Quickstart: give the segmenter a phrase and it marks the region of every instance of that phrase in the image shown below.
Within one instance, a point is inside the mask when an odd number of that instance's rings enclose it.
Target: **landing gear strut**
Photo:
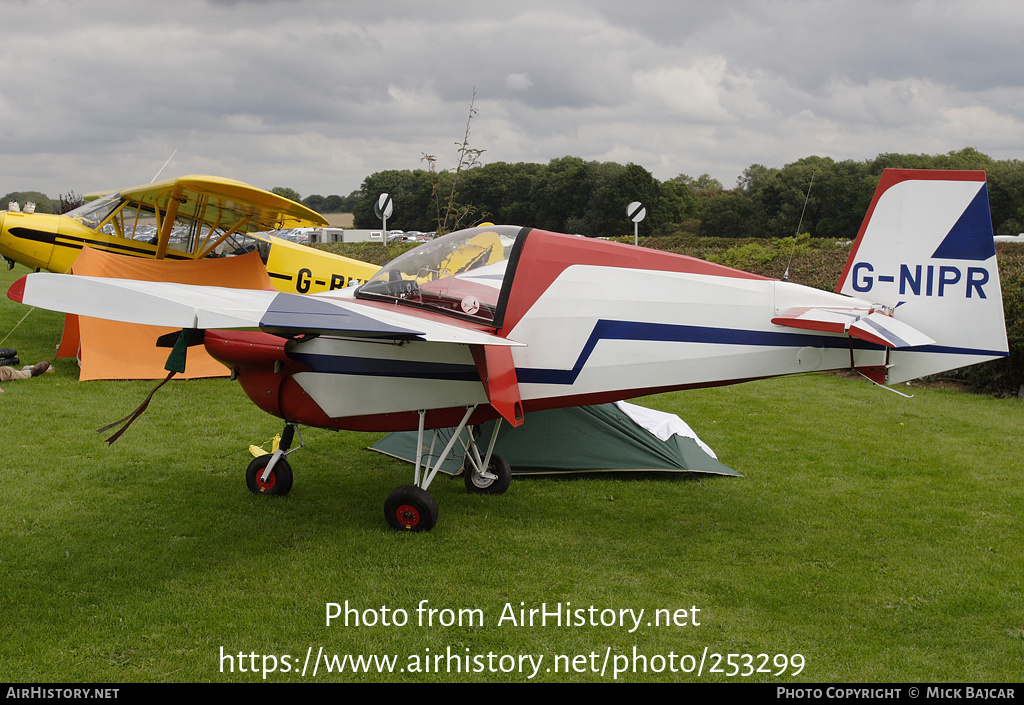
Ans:
[[[466,428],[469,439],[468,445],[465,449],[464,476],[466,489],[471,493],[496,495],[504,493],[508,488],[512,479],[511,469],[508,463],[503,457],[493,454],[493,448],[496,441],[501,421],[500,417],[496,422],[485,456],[481,457],[471,428]]]
[[[425,430],[425,410],[420,410],[414,477],[414,484],[399,487],[390,493],[385,503],[385,517],[391,527],[399,530],[420,531],[430,530],[436,523],[438,516],[437,505],[427,489],[458,441],[464,443],[466,486],[471,493],[500,494],[507,490],[511,479],[511,472],[507,462],[492,453],[501,421],[500,417],[496,422],[486,453],[482,457],[471,428],[467,429],[467,423],[477,406],[470,406],[440,454],[435,457],[433,453],[437,436],[435,431],[426,457],[423,453]],[[460,441],[463,430],[467,431],[468,443]]]
[[[428,531],[437,523],[439,513],[437,503],[427,490],[439,470],[452,451],[456,442],[460,442],[465,452],[464,472],[467,491],[480,494],[502,494],[508,489],[511,479],[511,471],[507,462],[493,452],[501,422],[500,418],[496,420],[486,452],[482,456],[472,429],[466,426],[477,406],[466,407],[466,412],[439,455],[434,456],[434,448],[437,438],[435,430],[428,452],[424,455],[425,418],[426,410],[420,410],[417,437],[417,449],[413,484],[398,487],[389,494],[384,504],[385,520],[395,530]],[[293,481],[293,473],[286,456],[305,445],[296,424],[288,422],[282,434],[279,446],[272,454],[265,454],[253,459],[246,470],[246,483],[249,490],[257,494],[285,495],[290,491]],[[290,447],[298,431],[299,447]],[[464,430],[469,441],[461,439]]]

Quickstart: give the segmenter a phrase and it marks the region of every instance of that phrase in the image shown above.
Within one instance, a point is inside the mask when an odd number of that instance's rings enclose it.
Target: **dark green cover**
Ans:
[[[556,409],[529,413],[522,427],[514,428],[503,422],[493,451],[511,464],[513,474],[528,474],[633,471],[690,472],[742,476],[704,451],[694,439],[673,435],[665,442],[637,424],[613,404]],[[416,432],[389,433],[370,449],[415,463]],[[453,475],[462,471],[464,446],[458,442],[440,471]],[[487,422],[473,431],[482,453],[486,451],[494,422]],[[433,453],[439,456],[453,429],[438,430]],[[432,433],[427,431],[424,438],[424,455],[428,454]]]

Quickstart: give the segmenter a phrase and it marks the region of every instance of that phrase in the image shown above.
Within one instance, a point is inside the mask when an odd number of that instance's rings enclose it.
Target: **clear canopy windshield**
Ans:
[[[413,249],[391,261],[356,292],[356,297],[388,300],[427,308],[448,314],[489,323],[493,321],[512,248],[522,229],[517,226],[483,226],[454,232]]]
[[[66,213],[66,215],[93,229],[98,228],[122,202],[121,193],[117,192],[84,204]]]

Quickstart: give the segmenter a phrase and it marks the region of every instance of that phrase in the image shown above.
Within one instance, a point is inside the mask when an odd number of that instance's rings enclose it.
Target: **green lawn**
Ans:
[[[412,479],[409,466],[364,449],[379,435],[304,429],[307,447],[291,456],[296,485],[286,498],[252,496],[243,483],[249,443],[266,444],[282,424],[258,411],[228,379],[172,382],[158,392],[148,411],[109,449],[93,430],[128,413],[146,396],[153,382],[78,382],[74,362],[61,360],[54,375],[2,385],[4,489],[0,494],[0,681],[261,681],[263,667],[278,666],[266,681],[525,681],[535,669],[519,656],[543,657],[534,681],[612,681],[616,665],[620,681],[896,682],[1019,681],[1024,670],[1024,544],[1021,532],[1024,404],[935,389],[912,389],[908,400],[856,379],[813,375],[651,397],[640,403],[679,414],[743,477],[606,476],[517,480],[503,497],[469,496],[458,479],[439,478],[431,487],[441,509],[439,525],[429,534],[402,534],[387,529],[381,505],[389,490]],[[0,346],[17,348],[26,364],[51,355],[59,334],[60,316],[35,310]],[[393,673],[313,673],[300,674],[306,655],[398,656]],[[520,626],[501,616],[542,607],[578,612],[585,624]],[[325,624],[327,604],[347,602],[377,626]],[[0,340],[9,335],[28,308],[0,300]],[[433,626],[419,625],[421,600],[436,611]],[[676,624],[656,626],[655,610],[678,619]],[[0,275],[3,290],[25,269]],[[619,610],[642,610],[640,627]],[[691,671],[707,653],[701,675]]]

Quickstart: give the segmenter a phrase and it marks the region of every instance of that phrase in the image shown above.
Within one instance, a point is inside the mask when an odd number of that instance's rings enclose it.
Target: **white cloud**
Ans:
[[[531,88],[533,84],[528,75],[524,73],[510,73],[506,78],[505,85],[512,90],[517,91],[522,91]]]
[[[607,0],[527,0],[503,5],[456,0],[335,3],[329,0],[184,0],[165,13],[137,0],[99,0],[89,3],[40,0],[5,5],[6,34],[0,52],[5,87],[0,102],[0,156],[5,166],[0,190],[87,191],[147,181],[173,150],[179,151],[165,173],[207,172],[308,193],[348,193],[373,171],[422,167],[423,151],[448,160],[461,137],[474,88],[477,94],[471,143],[486,150],[485,161],[545,161],[566,155],[643,164],[660,178],[707,172],[729,186],[750,163],[779,166],[809,154],[866,160],[883,151],[944,152],[972,145],[997,158],[1019,158],[1024,135],[1024,79],[1016,68],[1024,62],[1024,5],[993,0],[968,3],[862,0],[813,3],[776,0],[624,4]]]

